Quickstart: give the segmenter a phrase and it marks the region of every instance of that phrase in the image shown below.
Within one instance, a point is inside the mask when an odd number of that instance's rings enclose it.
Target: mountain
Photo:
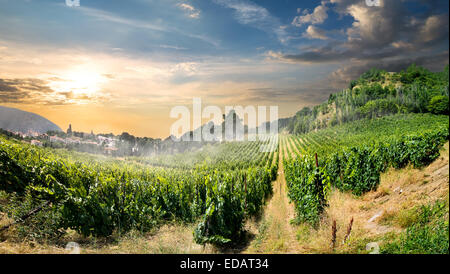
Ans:
[[[42,134],[51,131],[61,131],[60,127],[43,117],[39,115],[29,112],[24,111],[17,109],[0,106],[0,128],[10,131],[22,132],[23,133],[34,132]]]

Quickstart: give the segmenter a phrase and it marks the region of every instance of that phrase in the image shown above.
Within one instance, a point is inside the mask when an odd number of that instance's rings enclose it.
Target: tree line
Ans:
[[[358,79],[351,81],[348,88],[336,93],[330,94],[328,101],[313,107],[304,107],[292,117],[279,125],[285,128],[291,133],[296,134],[306,133],[310,131],[366,118],[374,118],[401,113],[418,113],[449,114],[449,68],[448,64],[442,72],[432,72],[422,67],[413,64],[405,70],[395,73],[373,68],[361,75]]]

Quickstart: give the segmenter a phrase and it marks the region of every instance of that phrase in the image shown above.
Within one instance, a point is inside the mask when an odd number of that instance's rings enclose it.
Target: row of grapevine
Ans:
[[[84,235],[109,236],[115,231],[124,232],[134,229],[141,231],[146,231],[168,220],[179,220],[185,222],[200,222],[194,234],[196,242],[221,244],[236,240],[241,234],[244,219],[258,213],[261,209],[266,198],[272,191],[271,182],[276,178],[278,166],[277,151],[261,153],[259,164],[238,169],[230,166],[227,161],[217,161],[214,166],[206,166],[198,165],[192,169],[151,167],[134,160],[123,161],[106,158],[99,159],[83,154],[36,147],[0,138],[0,190],[24,196],[28,194],[40,201],[50,201],[53,209],[63,216],[59,226],[63,229],[71,228]],[[240,153],[254,155],[259,146],[255,144],[244,144],[247,148]]]
[[[401,136],[424,131],[438,127],[442,125],[448,124],[449,116],[440,116],[429,114],[408,114],[404,115],[394,115],[372,120],[361,120],[340,126],[328,128],[306,134],[290,137],[296,140],[298,150],[303,154],[309,152],[317,153],[322,156],[334,151],[335,147],[343,147],[356,146],[360,144],[376,141],[382,139],[386,136]]]
[[[361,195],[369,191],[376,189],[380,181],[380,174],[390,167],[401,168],[409,164],[415,167],[421,167],[430,163],[439,156],[441,146],[449,139],[449,124],[448,117],[426,115],[410,116],[390,128],[389,123],[394,122],[393,118],[383,118],[384,121],[369,121],[359,122],[342,127],[330,128],[326,130],[334,139],[320,132],[312,133],[302,136],[302,142],[308,144],[308,148],[298,158],[285,160],[284,165],[290,200],[295,202],[298,220],[313,223],[317,223],[326,203],[326,198],[332,185],[342,191],[347,191],[357,195]],[[316,152],[319,156],[317,161],[315,157]],[[360,138],[354,138],[355,134]]]
[[[202,147],[200,151],[188,152],[170,155],[157,155],[149,157],[129,157],[128,160],[134,161],[149,165],[170,168],[176,168],[191,169],[199,166],[215,168],[218,165],[225,165],[229,169],[241,169],[256,166],[261,166],[265,165],[270,153],[266,152],[261,152],[260,149],[262,146],[269,145],[269,146],[273,143],[272,139],[277,137],[272,137],[268,140],[236,142],[229,142],[221,144],[207,145]]]

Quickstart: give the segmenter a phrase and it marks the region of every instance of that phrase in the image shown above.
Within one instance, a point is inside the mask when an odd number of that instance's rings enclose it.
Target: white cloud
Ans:
[[[284,56],[283,55],[281,52],[277,52],[270,50],[266,52],[265,53],[264,55],[269,59],[280,59]]]
[[[179,63],[173,66],[170,70],[171,73],[180,73],[189,76],[195,75],[197,71],[197,64],[194,62],[185,62],[183,63]]]
[[[324,40],[328,39],[327,35],[325,30],[319,28],[312,25],[309,25],[307,29],[303,36],[312,39],[319,39]]]
[[[179,7],[187,12],[187,13],[190,18],[197,19],[200,17],[200,10],[199,10],[195,8],[191,5],[185,3],[181,3],[177,6]]]
[[[316,7],[312,13],[308,13],[304,11],[304,15],[300,15],[295,17],[292,22],[292,25],[299,27],[305,24],[318,24],[322,23],[328,18],[328,14],[327,13],[328,7],[326,7],[326,3],[324,0],[320,5]]]
[[[159,46],[162,48],[167,49],[182,50],[187,50],[187,48],[176,46],[162,44],[162,45]]]

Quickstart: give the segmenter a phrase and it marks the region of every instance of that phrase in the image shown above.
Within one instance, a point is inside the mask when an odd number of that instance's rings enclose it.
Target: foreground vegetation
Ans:
[[[448,201],[436,201],[434,204],[424,205],[408,210],[410,224],[407,224],[406,231],[400,234],[400,236],[395,238],[382,247],[381,252],[387,254],[449,254],[449,233],[448,210]]]
[[[358,196],[348,192],[343,192],[336,188],[332,187],[327,200],[327,204],[318,223],[314,225],[305,222],[295,226],[297,239],[300,245],[306,253],[325,253],[364,254],[375,252],[386,254],[429,254],[448,253],[449,246],[447,229],[449,217],[449,142],[441,149],[439,158],[426,167],[415,168],[411,165],[401,169],[390,168],[381,174],[380,184],[377,189]],[[333,222],[336,222],[336,237],[333,245]]]
[[[369,191],[377,189],[380,181],[380,174],[390,167],[402,168],[411,163],[415,167],[421,167],[430,163],[439,156],[439,150],[449,137],[449,121],[447,116],[438,116],[427,114],[411,114],[407,115],[393,116],[374,120],[363,120],[340,127],[332,128],[315,133],[289,138],[290,143],[301,153],[297,157],[286,160],[284,164],[290,199],[295,202],[298,221],[303,222],[317,223],[327,203],[327,197],[332,186],[344,191],[348,191],[356,195],[361,195]],[[314,158],[318,154],[318,159]]]
[[[19,222],[28,212],[38,209],[40,213],[23,226],[24,233],[49,238],[60,236],[68,227],[86,236],[109,236],[115,233],[124,233],[131,230],[147,231],[169,220],[175,220],[187,223],[198,222],[194,238],[197,243],[211,243],[219,245],[237,241],[241,236],[243,221],[259,212],[266,198],[272,191],[270,182],[275,179],[278,164],[276,152],[268,153],[258,152],[263,142],[249,142],[244,145],[238,144],[246,156],[262,160],[256,165],[248,165],[238,168],[233,165],[233,158],[229,161],[222,161],[223,155],[207,166],[199,162],[190,168],[163,168],[144,165],[134,159],[125,161],[94,157],[82,154],[35,147],[0,137],[0,188],[11,202],[4,209],[12,219]]]

